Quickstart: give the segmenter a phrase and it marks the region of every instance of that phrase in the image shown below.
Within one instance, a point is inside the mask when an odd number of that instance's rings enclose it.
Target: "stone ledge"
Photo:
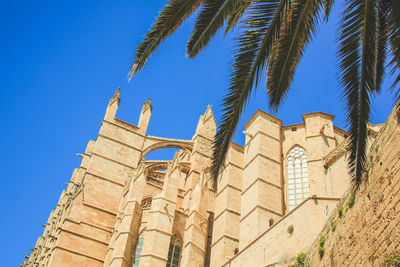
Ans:
[[[237,212],[233,210],[226,208],[224,209],[214,218],[214,223],[218,218],[219,220],[220,215],[221,217],[223,213],[228,212],[238,216],[240,216],[241,213],[239,212]]]
[[[91,171],[93,170],[88,170],[87,169],[86,174],[88,174],[99,179],[111,182],[112,183],[119,185],[124,187],[125,185],[115,180],[108,178],[105,177],[100,175],[93,172]]]
[[[125,256],[121,255],[115,255],[117,256],[113,256],[110,262],[110,267],[114,261],[120,259],[124,262],[126,262],[126,264],[129,264],[129,262],[126,258]]]
[[[218,243],[218,242],[222,241],[223,238],[226,238],[238,243],[239,243],[239,238],[237,238],[230,236],[226,234],[223,235],[214,242],[211,246],[212,247]]]
[[[250,214],[258,208],[263,210],[274,214],[278,216],[283,216],[283,214],[272,209],[265,207],[261,205],[257,205],[252,209],[245,215],[240,219],[240,223],[241,222],[247,218]]]
[[[265,180],[259,177],[259,178],[256,179],[243,191],[241,193],[242,196],[254,185],[259,181],[266,184],[274,187],[280,190],[282,190],[282,187],[280,186]]]
[[[85,201],[82,204],[85,206],[87,206],[91,208],[96,209],[101,211],[112,215],[117,216],[117,212],[115,212],[108,210],[104,208],[99,207],[92,203],[87,203],[89,202]]]
[[[79,222],[69,218],[65,218],[65,221],[69,221],[76,224],[85,224],[99,229],[107,232],[112,233],[112,227],[108,227],[111,229],[107,229],[107,228],[103,226],[95,225],[91,223],[80,221]]]
[[[149,213],[158,213],[168,216],[168,217],[173,219],[176,217],[173,215],[169,214],[169,213],[158,210],[150,210]]]
[[[234,167],[242,171],[243,171],[243,168],[240,166],[234,163],[229,161],[226,164],[227,159],[226,158],[224,165],[222,166],[221,167],[219,171],[219,174],[218,175],[220,176],[222,172],[230,166]]]
[[[185,250],[189,245],[195,246],[194,247],[201,251],[205,256],[206,252],[206,251],[198,245],[191,241],[188,241],[184,246]]]
[[[99,133],[98,136],[99,137],[103,137],[101,138],[107,139],[122,145],[132,149],[139,152],[143,152],[138,148],[134,147],[133,146],[123,142],[115,139],[113,138]]]
[[[216,197],[217,197],[227,189],[228,187],[235,190],[240,192],[241,194],[241,188],[236,187],[230,184],[225,185],[215,196]]]
[[[153,231],[158,232],[165,235],[170,236],[172,236],[172,234],[166,231],[160,229],[152,228],[151,229],[147,228],[144,230],[145,232],[150,231],[148,232]]]
[[[279,165],[281,169],[281,162],[280,162],[269,157],[264,155],[259,152],[258,153],[254,155],[252,159],[247,163],[244,165],[243,170],[244,171],[253,161],[259,157],[263,158],[272,162]]]
[[[258,116],[261,116],[270,121],[273,123],[278,124],[276,125],[282,126],[282,121],[278,118],[259,109],[253,114],[253,115],[246,123],[243,127],[245,129],[247,129]]]
[[[106,246],[108,246],[108,243],[98,239],[88,236],[85,235],[81,233],[75,232],[74,231],[61,228],[61,231],[64,232],[77,236],[83,238],[91,240],[102,244]]]
[[[256,133],[254,133],[250,140],[245,144],[243,148],[246,149],[247,146],[248,148],[248,146],[258,134],[260,134],[272,139],[275,141],[279,142],[280,144],[281,140],[266,133],[259,130],[257,130]]]
[[[168,259],[162,256],[157,255],[153,254],[141,254],[141,259],[145,257],[150,257],[154,258],[167,262],[168,260]]]
[[[56,249],[60,249],[68,252],[74,254],[85,257],[90,258],[90,259],[95,260],[99,262],[104,263],[104,260],[96,257],[92,256],[79,252],[69,249],[62,247],[58,245],[57,244],[54,248],[54,250]]]
[[[112,159],[100,154],[93,152],[92,155],[105,159],[118,164],[123,166],[132,170],[135,170],[136,168],[127,164],[121,162],[117,160]]]
[[[185,227],[184,232],[188,231],[190,228],[196,228],[202,232],[203,232],[204,236],[205,235],[207,234],[207,230],[202,229],[202,227],[196,224],[193,223],[191,224],[186,228]],[[205,222],[204,224],[206,224]]]

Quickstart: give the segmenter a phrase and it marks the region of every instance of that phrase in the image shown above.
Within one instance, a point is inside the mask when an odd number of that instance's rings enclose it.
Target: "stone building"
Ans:
[[[258,110],[244,126],[245,145],[230,144],[225,163],[221,168],[216,187],[208,173],[212,155],[212,143],[217,127],[210,105],[200,118],[191,140],[187,140],[150,136],[146,132],[152,111],[152,105],[149,99],[143,106],[137,126],[115,118],[120,100],[119,88],[110,101],[96,141],[89,141],[80,166],[74,172],[55,209],[51,212],[43,232],[30,256],[26,258],[22,266],[133,266],[147,267],[249,266],[263,266],[286,263],[301,251],[306,251],[314,241],[350,183],[346,162],[347,132],[333,125],[334,116],[321,112],[304,114],[302,123],[284,126],[279,118]],[[172,160],[146,160],[146,154],[156,150],[170,147],[179,149]],[[380,125],[370,125],[369,138],[372,143]]]

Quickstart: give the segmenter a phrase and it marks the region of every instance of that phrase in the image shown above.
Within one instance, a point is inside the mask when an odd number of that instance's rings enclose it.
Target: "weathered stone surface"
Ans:
[[[346,161],[346,132],[332,125],[333,116],[322,112],[303,114],[303,123],[284,127],[278,118],[258,110],[245,126],[246,141],[244,147],[231,142],[215,188],[209,172],[212,159],[212,145],[217,127],[210,105],[200,118],[191,141],[187,140],[150,136],[146,134],[152,110],[151,101],[147,101],[143,106],[137,126],[115,118],[119,103],[120,91],[118,90],[109,103],[96,141],[90,141],[82,157],[81,166],[75,170],[55,209],[50,215],[42,235],[38,240],[34,250],[22,266],[118,266],[163,267],[173,259],[172,251],[180,266],[189,267],[252,266],[285,265],[301,251],[306,251],[320,234],[329,217],[337,221],[336,231],[326,234],[325,256],[320,260],[315,246],[310,250],[309,259],[313,266],[370,266],[383,263],[382,257],[396,250],[399,243],[400,199],[399,169],[400,165],[399,128],[392,116],[378,134],[380,126],[371,125],[368,144],[371,148],[368,173],[369,181],[356,195],[356,203],[341,219],[337,218],[335,207],[350,184]],[[155,150],[169,147],[180,148],[172,161],[146,161],[145,155]],[[306,156],[299,166],[289,156],[300,148]],[[293,206],[288,203],[295,198],[297,202]],[[289,179],[293,168],[295,177]]]

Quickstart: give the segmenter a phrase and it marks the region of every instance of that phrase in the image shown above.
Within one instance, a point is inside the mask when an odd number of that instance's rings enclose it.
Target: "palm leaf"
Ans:
[[[324,16],[325,21],[327,21],[331,12],[331,10],[335,1],[336,0],[324,0],[323,6],[325,7]]]
[[[227,22],[226,20],[227,25],[225,29],[225,34],[226,34],[235,28],[238,23],[245,13],[245,12],[251,4],[253,0],[239,0],[232,15],[228,17]]]
[[[363,9],[362,38],[362,51],[361,74],[359,99],[360,105],[358,127],[358,134],[355,138],[357,142],[357,146],[352,148],[357,154],[355,174],[355,181],[357,185],[360,184],[362,172],[365,168],[366,154],[367,130],[370,116],[370,92],[375,91],[376,79],[376,60],[377,42],[376,38],[377,26],[377,11],[376,9],[377,5],[376,0],[365,0],[362,5]]]
[[[388,11],[389,7],[387,1],[381,1],[378,5],[377,28],[377,41],[376,64],[375,91],[380,92],[385,72],[385,63],[387,56],[387,49],[389,32],[388,20],[387,15],[388,17]]]
[[[340,74],[341,84],[343,88],[343,94],[347,101],[347,121],[350,127],[350,155],[348,161],[355,185],[359,185],[361,181],[361,177],[365,162],[366,154],[367,125],[369,120],[370,108],[370,92],[374,91],[376,72],[376,53],[377,49],[376,34],[377,21],[376,0],[360,0],[356,1],[347,1],[347,8],[344,15],[341,28],[340,39],[339,57],[340,61]]]
[[[216,182],[220,167],[224,160],[228,147],[236,128],[242,111],[250,95],[254,85],[256,85],[259,77],[264,67],[273,43],[280,28],[281,20],[284,14],[287,10],[289,0],[277,1],[267,1],[257,0],[252,3],[249,20],[245,21],[247,30],[238,38],[238,49],[236,52],[229,90],[223,101],[223,113],[219,127],[214,141],[213,160],[211,168],[212,176]]]
[[[361,67],[360,59],[361,57],[359,44],[361,41],[360,27],[361,29],[361,18],[359,9],[351,5],[345,12],[341,24],[341,31],[339,37],[340,44],[338,53],[340,62],[340,82],[343,89],[343,95],[347,102],[347,109],[346,118],[349,124],[350,140],[351,148],[348,162],[352,170],[354,170],[354,163],[357,158],[357,153],[353,148],[357,147],[356,137],[358,133],[359,109],[359,93],[360,65]]]
[[[400,80],[400,71],[399,73],[400,65],[400,2],[397,0],[390,0],[389,19],[389,39],[392,49],[391,53],[393,57],[390,63],[391,68],[390,75],[396,75],[395,81],[392,86],[394,89],[398,84]],[[397,94],[398,102],[400,99],[400,89],[398,89]]]
[[[323,1],[319,0],[298,0],[293,2],[293,9],[288,19],[289,22],[282,31],[279,37],[279,40],[275,48],[274,53],[270,60],[268,67],[267,82],[267,88],[270,99],[269,100],[270,105],[275,111],[279,107],[288,90],[293,79],[294,73],[307,45],[310,41],[314,32],[319,19],[320,12],[323,7]]]
[[[138,45],[134,58],[134,62],[131,67],[129,75],[130,78],[139,71],[141,70],[151,55],[158,47],[165,38],[172,34],[193,11],[197,9],[204,0],[170,0],[162,10],[152,27],[146,35],[142,43]]]
[[[198,16],[195,27],[191,35],[187,44],[187,55],[192,58],[196,56],[208,43],[215,34],[224,24],[226,18],[232,15],[239,0],[206,0]]]

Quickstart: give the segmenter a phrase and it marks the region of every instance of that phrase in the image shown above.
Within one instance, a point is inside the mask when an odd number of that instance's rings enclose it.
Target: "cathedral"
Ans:
[[[347,164],[348,132],[333,125],[334,116],[323,112],[302,114],[302,122],[294,125],[283,125],[280,119],[262,111],[258,110],[244,126],[245,144],[242,146],[232,142],[215,184],[209,172],[212,158],[212,145],[217,127],[210,105],[199,119],[191,140],[151,136],[146,134],[152,111],[151,99],[143,104],[137,126],[115,117],[120,101],[120,90],[118,89],[110,101],[96,141],[90,140],[84,153],[79,155],[82,159],[79,168],[75,169],[66,189],[62,192],[57,205],[48,218],[43,234],[38,239],[33,251],[20,266],[83,267],[107,266],[118,267],[198,267],[285,266],[300,252],[306,252],[315,240],[343,194],[351,187]],[[179,148],[172,160],[147,160],[146,155],[153,151],[165,148]],[[372,143],[382,125],[369,124],[368,143]]]

